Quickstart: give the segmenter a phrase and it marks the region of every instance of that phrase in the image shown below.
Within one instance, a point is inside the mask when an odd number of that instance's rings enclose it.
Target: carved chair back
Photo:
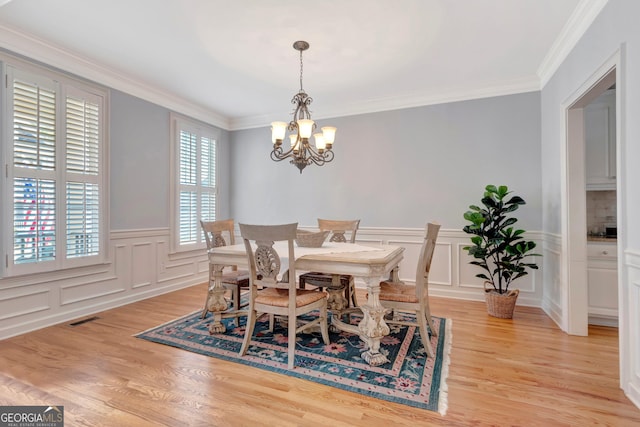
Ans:
[[[331,231],[331,236],[329,239],[330,242],[344,242],[355,243],[357,231],[358,231],[360,220],[336,220],[318,219],[318,226],[321,231]],[[350,233],[348,239],[345,233]]]
[[[235,245],[234,230],[234,219],[226,219],[228,220],[206,221],[200,220],[201,227],[204,233],[207,246],[208,249],[221,246],[231,245]]]
[[[289,289],[295,291],[290,293],[293,301],[295,299],[296,277],[295,272],[294,241],[296,237],[297,223],[278,225],[259,225],[239,224],[240,229],[248,256],[252,288],[272,287]],[[277,241],[287,241],[288,250],[286,254],[279,254],[273,246]],[[281,256],[288,256],[288,276],[282,270]],[[281,282],[279,278],[280,274],[288,278],[286,282]]]

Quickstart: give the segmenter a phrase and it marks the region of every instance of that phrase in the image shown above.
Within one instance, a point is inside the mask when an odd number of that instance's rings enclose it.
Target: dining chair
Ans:
[[[431,263],[440,227],[438,223],[428,223],[425,228],[425,235],[417,265],[415,285],[409,285],[399,281],[393,281],[387,280],[380,283],[379,299],[382,305],[393,310],[393,314],[390,319],[384,318],[388,324],[398,324],[418,327],[423,345],[429,357],[436,357],[429,337],[429,331],[432,335],[437,336],[437,331],[434,326],[429,307],[428,284]],[[400,317],[398,312],[410,312],[415,314],[415,321],[408,320],[407,317]]]
[[[207,221],[200,221],[201,227],[204,233],[208,250],[217,247],[231,245],[235,245],[234,230],[234,219],[225,219],[227,220]],[[241,307],[241,289],[249,289],[249,274],[248,270],[240,270],[235,266],[230,266],[223,270],[222,279],[222,285],[231,291],[231,296],[234,310],[239,310]],[[202,312],[201,318],[204,318],[209,310],[208,307],[210,295],[210,291],[214,284],[214,274],[213,265],[209,264],[209,283],[205,305]]]
[[[305,289],[307,284],[314,286],[321,290],[326,287],[331,288],[338,287],[340,293],[344,289],[347,306],[358,307],[355,289],[355,281],[353,275],[336,275],[319,272],[302,273],[299,278],[300,288]],[[319,229],[322,231],[331,231],[329,242],[355,243],[360,220],[339,220],[317,219]]]
[[[240,351],[241,356],[246,355],[253,333],[258,313],[281,317],[287,316],[288,340],[288,369],[294,369],[296,339],[297,333],[319,326],[324,344],[329,345],[327,306],[327,298],[325,293],[314,290],[298,289],[296,281],[294,243],[297,230],[297,223],[278,225],[259,225],[239,224],[248,257],[250,280],[250,294],[247,321],[244,338]],[[316,317],[297,326],[298,317],[315,311],[319,313]],[[287,250],[280,254],[274,247],[275,242],[287,242]],[[283,256],[288,264],[288,269],[284,267]]]

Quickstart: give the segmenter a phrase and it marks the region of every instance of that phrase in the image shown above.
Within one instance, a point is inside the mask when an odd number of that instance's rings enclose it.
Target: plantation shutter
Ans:
[[[13,124],[13,261],[16,265],[55,259],[56,229],[56,97],[55,81],[47,79],[16,79],[12,81]]]
[[[185,130],[180,130],[180,170],[179,174],[180,178],[179,215],[179,238],[180,244],[191,244],[197,242],[197,221],[198,217],[197,196],[197,136]]]
[[[65,203],[66,213],[66,257],[74,257],[94,255],[99,254],[100,232],[100,189],[99,185],[100,131],[100,102],[93,101],[87,96],[76,96],[69,94],[66,98],[66,113],[65,117],[66,135],[65,153],[66,175]]]
[[[216,159],[216,142],[213,138],[203,137],[201,139],[201,211],[200,215],[203,220],[212,222],[215,218],[216,198],[216,175],[215,171]]]
[[[201,231],[200,220],[210,221],[215,220],[216,204],[216,139],[209,135],[205,135],[201,128],[191,126],[178,120],[178,179],[177,212],[178,242],[179,246],[203,244],[204,238]]]

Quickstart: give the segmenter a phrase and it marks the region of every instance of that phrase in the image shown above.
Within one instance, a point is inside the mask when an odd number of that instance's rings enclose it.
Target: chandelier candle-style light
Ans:
[[[333,160],[334,156],[332,149],[336,131],[336,127],[321,127],[322,133],[313,133],[317,125],[311,118],[308,108],[313,99],[305,93],[303,86],[303,67],[302,52],[310,47],[306,41],[296,41],[292,47],[300,52],[300,90],[292,99],[291,103],[295,105],[293,119],[288,124],[284,122],[271,122],[273,148],[271,155],[271,160],[278,161],[290,158],[290,163],[298,167],[301,173],[306,166],[312,163],[321,166]],[[289,138],[291,146],[286,152],[283,145],[287,129],[291,132]],[[313,134],[315,147],[310,144],[309,140]]]

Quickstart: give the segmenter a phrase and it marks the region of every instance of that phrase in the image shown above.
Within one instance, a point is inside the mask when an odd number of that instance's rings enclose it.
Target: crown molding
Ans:
[[[129,94],[226,130],[229,130],[229,119],[215,112],[189,102],[171,93],[164,91],[99,64],[60,47],[33,36],[15,30],[9,27],[0,25],[0,46],[8,51],[59,69],[106,86]]]
[[[537,71],[541,84],[541,89],[545,86],[596,18],[609,1],[607,0],[581,0],[543,60]]]
[[[441,104],[522,93],[540,91],[540,83],[537,75],[532,77],[509,82],[474,88],[468,87],[449,88],[438,93],[420,94],[373,99],[368,101],[339,108],[328,108],[318,114],[314,114],[314,120],[358,115]],[[268,126],[273,121],[281,120],[284,118],[273,115],[259,115],[230,119],[230,131],[264,127]]]
[[[263,127],[267,126],[273,121],[283,119],[275,114],[230,118],[199,105],[193,104],[178,96],[118,72],[51,43],[0,24],[0,46],[10,52],[24,56],[106,86],[132,95],[201,121],[230,131]],[[392,97],[373,99],[357,104],[330,108],[315,115],[315,119],[342,117],[469,100],[528,92],[540,90],[546,84],[609,0],[581,0],[575,10],[538,69],[537,76],[512,82],[500,82],[490,86],[472,88],[468,87],[449,88],[436,93],[403,95]]]

